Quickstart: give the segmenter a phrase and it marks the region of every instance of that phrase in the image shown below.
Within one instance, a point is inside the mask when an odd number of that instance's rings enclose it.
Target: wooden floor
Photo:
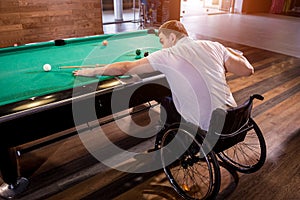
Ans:
[[[197,38],[217,40],[225,45],[242,51],[255,68],[255,74],[247,78],[241,78],[228,74],[228,82],[238,103],[242,102],[252,94],[257,93],[262,94],[265,98],[263,102],[256,101],[253,110],[253,116],[263,132],[267,145],[267,159],[265,164],[258,172],[251,174],[245,174],[229,171],[222,167],[222,185],[218,199],[225,199],[234,200],[239,199],[292,200],[300,199],[299,187],[300,183],[300,113],[300,59],[290,54],[284,54],[258,47],[251,46],[235,42],[227,38],[223,40],[196,30],[192,35]],[[170,185],[162,172],[151,172],[142,174],[126,173],[111,169],[100,163],[88,153],[82,144],[79,137],[75,135],[67,140],[61,141],[40,149],[26,153],[20,157],[20,173],[30,179],[30,184],[27,192],[17,198],[24,200],[60,200],[64,199],[109,200],[153,199],[157,200],[164,199],[180,199]],[[136,151],[142,151],[153,146],[153,139],[144,140],[126,136],[115,124],[111,123],[103,126],[110,139],[125,149],[131,148]],[[133,121],[145,125],[149,123],[148,113],[142,112],[134,116],[122,119],[118,122],[126,126],[125,131],[136,131],[132,134],[145,134],[145,131],[141,132],[131,129]],[[150,110],[154,117],[158,117],[158,106]],[[146,132],[152,133],[155,129],[151,127]]]
[[[300,58],[300,37],[297,36],[300,35],[300,17],[295,17],[271,14],[266,14],[262,13],[260,14],[251,15],[239,14],[230,14],[206,15],[195,17],[186,17],[181,19],[187,29],[191,34],[195,33],[215,38],[255,47],[262,49],[293,56]]]

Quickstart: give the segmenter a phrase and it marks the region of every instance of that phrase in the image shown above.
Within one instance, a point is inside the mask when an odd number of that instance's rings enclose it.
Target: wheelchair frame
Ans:
[[[260,169],[263,165],[266,159],[266,144],[262,133],[255,121],[252,119],[251,114],[254,99],[264,100],[264,97],[258,94],[254,94],[240,106],[226,110],[216,109],[212,114],[209,130],[207,132],[200,129],[199,127],[189,123],[182,123],[176,122],[163,127],[156,137],[154,150],[160,150],[161,159],[164,171],[169,181],[177,193],[187,200],[205,199],[215,199],[219,193],[221,181],[221,175],[218,158],[228,166],[242,173],[253,173]],[[173,152],[177,152],[175,157]]]

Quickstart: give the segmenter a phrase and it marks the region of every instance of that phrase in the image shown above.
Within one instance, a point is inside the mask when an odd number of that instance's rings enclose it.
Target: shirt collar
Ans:
[[[182,38],[177,41],[176,45],[182,44],[190,41],[190,38],[186,36]]]

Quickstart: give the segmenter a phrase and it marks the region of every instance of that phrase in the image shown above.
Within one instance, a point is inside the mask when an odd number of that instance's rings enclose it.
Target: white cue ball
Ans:
[[[44,71],[49,72],[47,71],[51,71],[51,65],[49,64],[44,64],[43,67]]]

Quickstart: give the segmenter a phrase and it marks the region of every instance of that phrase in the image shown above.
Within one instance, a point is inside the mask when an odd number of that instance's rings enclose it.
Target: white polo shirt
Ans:
[[[199,126],[207,132],[212,112],[215,108],[221,108],[236,107],[236,103],[233,97],[229,87],[226,81],[224,64],[228,56],[228,51],[221,43],[203,40],[195,41],[188,37],[184,37],[177,42],[173,47],[163,49],[151,54],[147,57],[152,67],[156,70],[161,72],[165,75],[170,87],[172,93],[175,106],[178,111],[184,119]]]

